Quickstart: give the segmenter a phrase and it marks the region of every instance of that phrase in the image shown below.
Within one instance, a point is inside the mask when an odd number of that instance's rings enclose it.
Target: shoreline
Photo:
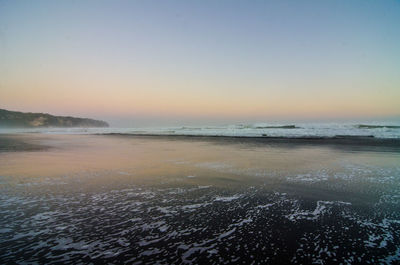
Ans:
[[[163,135],[157,134],[135,134],[113,133],[104,133],[102,134],[94,134],[92,135],[109,136],[129,137],[148,138],[175,139],[200,140],[216,141],[220,140],[228,142],[234,142],[239,141],[243,143],[247,142],[251,143],[278,144],[288,144],[333,145],[343,145],[374,146],[391,147],[400,149],[400,139],[396,138],[378,138],[371,136],[345,136],[323,137],[284,137],[262,136],[234,136],[204,135],[187,135],[167,134]]]
[[[313,137],[279,137],[257,136],[224,136],[212,135],[208,136],[204,135],[185,135],[167,134],[163,135],[157,134],[135,134],[113,133],[89,134],[54,134],[19,133],[15,134],[0,134],[0,153],[9,152],[32,151],[45,151],[55,146],[45,141],[49,139],[60,139],[64,137],[70,137],[74,138],[85,137],[118,137],[128,139],[165,140],[170,141],[177,141],[208,142],[216,144],[239,144],[253,146],[272,146],[288,148],[311,147],[318,147],[318,146],[337,149],[360,151],[395,152],[400,152],[400,138],[381,138],[358,136]]]

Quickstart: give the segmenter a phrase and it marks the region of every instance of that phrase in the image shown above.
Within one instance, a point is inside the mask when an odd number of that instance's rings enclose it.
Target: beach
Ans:
[[[60,262],[69,264],[97,262],[150,264],[159,263],[233,263],[237,264],[264,263],[357,263],[361,264],[390,263],[400,259],[400,139],[382,139],[369,137],[299,138],[267,137],[219,137],[184,135],[63,134],[20,133],[0,135],[0,263],[51,263]]]

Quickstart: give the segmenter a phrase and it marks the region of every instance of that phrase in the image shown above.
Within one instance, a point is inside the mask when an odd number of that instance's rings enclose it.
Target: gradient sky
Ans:
[[[394,117],[400,117],[400,1],[293,1],[71,1],[0,1],[0,108],[65,115],[86,116],[108,120],[114,125],[154,122],[167,123],[195,121],[262,121],[277,120]]]

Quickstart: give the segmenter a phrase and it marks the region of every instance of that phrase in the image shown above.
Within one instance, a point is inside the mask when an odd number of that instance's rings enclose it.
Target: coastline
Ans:
[[[135,134],[113,133],[106,133],[104,134],[92,134],[95,135],[125,137],[149,138],[158,139],[182,140],[217,141],[229,143],[241,143],[282,145],[282,146],[289,145],[297,146],[300,145],[330,145],[343,146],[375,147],[389,148],[390,151],[400,151],[400,139],[396,138],[382,138],[359,136],[346,136],[324,137],[277,137],[261,136],[263,137],[255,136],[223,136],[215,135],[211,136],[195,135],[184,135],[168,134],[164,135],[156,134]]]
[[[0,152],[37,151],[41,151],[52,148],[51,144],[40,142],[53,137],[92,137],[102,136],[107,137],[134,138],[138,139],[178,141],[198,141],[211,142],[217,144],[247,144],[252,146],[256,145],[263,146],[273,146],[291,148],[306,146],[322,146],[331,147],[336,149],[370,151],[381,151],[400,152],[400,139],[396,138],[382,138],[359,136],[312,137],[297,137],[241,136],[197,135],[157,134],[137,134],[115,133],[74,134],[51,134],[29,133],[13,133],[8,134],[0,134]]]

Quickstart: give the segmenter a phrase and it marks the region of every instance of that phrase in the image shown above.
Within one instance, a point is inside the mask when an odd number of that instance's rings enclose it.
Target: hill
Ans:
[[[45,113],[28,113],[13,111],[9,111],[4,109],[0,109],[0,127],[60,127],[107,127],[109,126],[107,122],[103,121],[86,118],[81,118],[65,116],[55,116]]]

